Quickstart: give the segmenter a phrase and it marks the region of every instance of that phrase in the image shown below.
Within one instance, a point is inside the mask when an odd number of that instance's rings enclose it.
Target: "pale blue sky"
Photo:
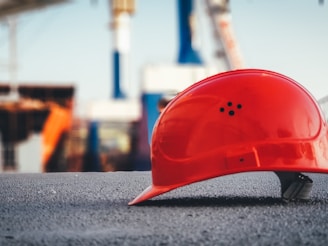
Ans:
[[[95,99],[105,99],[110,97],[112,74],[112,35],[109,25],[111,18],[107,0],[98,0],[98,4],[93,5],[91,0],[80,0],[73,3],[50,8],[41,11],[20,15],[18,27],[18,81],[41,83],[74,83],[77,87],[77,100],[84,101]],[[269,69],[279,72],[291,77],[301,83],[318,99],[328,95],[328,2],[321,6],[317,0],[231,0],[231,13],[234,32],[246,67]],[[178,45],[176,0],[136,0],[136,12],[132,18],[131,77],[133,78],[131,88],[132,94],[136,95],[141,78],[140,71],[142,67],[148,63],[172,64],[176,62]],[[212,30],[206,15],[205,7],[200,5],[198,16],[200,23],[199,39],[201,46],[200,52],[206,64],[215,64]],[[0,80],[9,80],[8,72],[3,63],[8,62],[8,37],[7,28],[3,23],[0,27]]]

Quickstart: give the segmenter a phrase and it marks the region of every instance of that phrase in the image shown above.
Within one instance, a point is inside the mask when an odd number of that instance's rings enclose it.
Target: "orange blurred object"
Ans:
[[[46,171],[46,166],[50,158],[55,150],[58,143],[62,135],[70,130],[72,123],[72,109],[68,108],[62,107],[54,103],[50,107],[50,113],[44,125],[42,132],[43,140],[42,163],[43,167],[43,171]]]

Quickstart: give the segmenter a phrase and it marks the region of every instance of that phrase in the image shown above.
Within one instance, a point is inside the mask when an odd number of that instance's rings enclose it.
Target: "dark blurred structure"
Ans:
[[[18,92],[21,98],[26,99],[34,99],[39,100],[45,103],[48,102],[52,102],[64,107],[69,106],[66,104],[69,104],[74,96],[74,93],[75,89],[73,85],[62,85],[58,86],[54,85],[21,85],[19,86],[18,87]]]
[[[8,84],[0,84],[0,97],[1,95],[5,95],[9,94],[9,93],[11,89],[10,85]]]
[[[2,148],[2,160],[3,170],[7,171],[10,170],[15,171],[17,168],[17,163],[15,149],[16,144],[28,139],[29,136],[34,133],[43,133],[43,156],[42,160],[43,170],[46,171],[51,167],[56,170],[58,169],[58,150],[63,148],[60,140],[65,138],[65,136],[69,130],[72,107],[72,102],[74,94],[74,86],[68,86],[18,85],[17,89],[19,94],[19,100],[16,101],[8,100],[4,96],[0,102],[0,128]],[[0,96],[10,95],[12,87],[8,84],[0,84]],[[53,121],[55,113],[56,115],[56,122]],[[59,109],[62,114],[57,114]]]

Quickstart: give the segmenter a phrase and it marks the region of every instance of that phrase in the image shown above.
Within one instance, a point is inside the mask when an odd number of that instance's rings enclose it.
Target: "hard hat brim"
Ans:
[[[170,186],[171,187],[156,186],[152,185],[148,187],[140,194],[134,199],[130,202],[129,201],[128,205],[135,205],[142,202],[159,195],[169,191],[175,188]]]

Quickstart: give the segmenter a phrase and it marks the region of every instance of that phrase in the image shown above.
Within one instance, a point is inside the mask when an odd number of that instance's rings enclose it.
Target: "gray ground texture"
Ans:
[[[308,174],[315,181],[310,201],[284,204],[280,198],[280,185],[277,177],[272,172],[244,173],[226,176],[197,183],[174,190],[136,206],[127,206],[129,202],[151,183],[151,172],[115,172],[111,173],[59,173],[37,174],[0,174],[0,245],[328,245],[328,174]]]

